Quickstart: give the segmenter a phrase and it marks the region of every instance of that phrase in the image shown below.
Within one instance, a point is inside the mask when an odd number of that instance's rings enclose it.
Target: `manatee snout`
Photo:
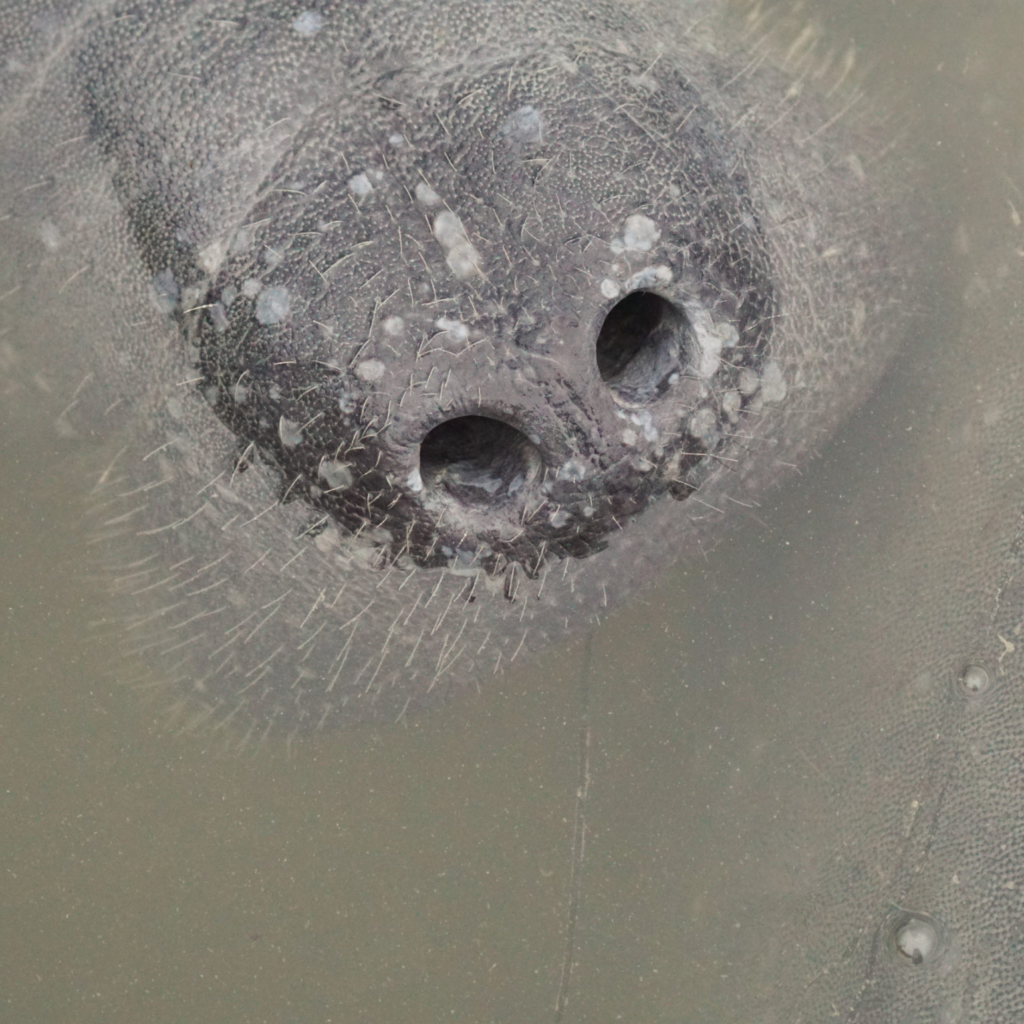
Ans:
[[[719,447],[746,412],[764,402],[757,388],[771,344],[773,304],[771,262],[744,171],[730,165],[722,130],[687,80],[668,68],[653,91],[638,59],[553,45],[440,77],[413,71],[389,76],[371,102],[346,118],[333,109],[317,112],[270,171],[243,226],[224,239],[225,256],[198,311],[181,316],[185,334],[198,351],[199,388],[241,443],[281,469],[283,486],[349,533],[368,530],[384,540],[383,560],[419,568],[478,567],[492,576],[514,562],[533,577],[551,560],[586,557],[606,547],[608,536],[666,492],[682,498],[695,489],[688,472]]]
[[[810,64],[784,74],[721,42],[708,4],[647,6],[454,0],[434,3],[341,3],[286,16],[272,4],[252,4],[235,20],[208,3],[168,4],[150,20],[126,10],[87,12],[66,43],[67,57],[28,88],[4,143],[10,216],[3,224],[22,247],[59,237],[43,261],[24,261],[21,296],[45,296],[51,350],[67,343],[60,322],[82,328],[67,369],[79,429],[115,435],[95,492],[95,541],[125,613],[118,632],[159,683],[202,715],[257,731],[319,727],[341,719],[393,715],[485,679],[581,628],[669,562],[717,538],[731,510],[750,505],[820,444],[865,394],[897,341],[907,279],[903,170],[878,158],[887,141],[875,123],[812,97]],[[67,122],[49,139],[35,128],[57,109]]]

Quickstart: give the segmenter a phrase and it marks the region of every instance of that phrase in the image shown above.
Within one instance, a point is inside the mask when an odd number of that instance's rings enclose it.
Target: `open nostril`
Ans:
[[[596,345],[596,359],[601,378],[621,398],[630,402],[644,402],[654,397],[669,375],[680,368],[688,325],[685,314],[669,301],[652,292],[636,291],[626,296],[609,311],[600,330]]]
[[[516,495],[536,478],[543,466],[539,450],[522,432],[504,422],[487,417],[474,415],[455,418],[439,425],[429,432],[420,444],[420,474],[426,489],[435,491],[442,488],[462,503],[475,506],[488,505]]]

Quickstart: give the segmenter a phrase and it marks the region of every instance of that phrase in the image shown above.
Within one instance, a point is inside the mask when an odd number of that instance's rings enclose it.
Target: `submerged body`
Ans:
[[[436,3],[425,12],[379,3],[351,12],[166,5],[148,21],[116,5],[51,13],[9,7],[3,131],[2,303],[5,404],[39,404],[33,422],[110,445],[94,477],[94,548],[123,602],[114,631],[164,691],[246,735],[385,714],[466,687],[587,624],[666,561],[698,551],[826,436],[869,389],[906,324],[902,175],[879,128],[860,128],[840,84],[829,104],[813,100],[844,78],[841,60],[819,79],[820,55],[777,75],[762,55],[717,48],[703,5],[544,7]],[[717,631],[678,595],[679,606],[707,629],[683,647],[672,615],[622,655],[593,704],[596,792],[569,1010],[580,1018],[894,1022],[1018,1020],[1024,1001],[1021,955],[1021,557],[1020,246],[1016,164],[1007,159],[990,202],[936,238],[938,256],[970,262],[937,287],[930,329],[959,329],[962,344],[932,349],[925,334],[833,461],[832,506],[793,497],[773,537],[793,545],[767,581],[719,551],[712,566],[732,583]],[[552,1004],[566,915],[536,912],[537,938],[499,904],[541,906],[547,849],[520,829],[537,803],[514,803],[534,768],[511,758],[509,791],[484,789],[476,803],[431,796],[453,761],[446,748],[425,773],[350,770],[269,805],[268,818],[293,809],[298,845],[234,822],[201,786],[192,812],[215,806],[194,873],[206,902],[182,927],[214,935],[240,865],[289,895],[269,906],[297,983],[263,995],[328,992],[320,1013],[399,1020],[430,986],[394,994],[394,963],[405,960],[452,987],[463,1008],[504,993],[513,1020],[532,977]],[[985,154],[979,110],[992,117],[993,95],[957,80],[959,151]],[[344,956],[319,960],[378,872],[384,880]],[[142,929],[167,979],[165,934],[180,914],[178,886]],[[737,239],[736,260],[694,251],[692,193],[718,241]],[[209,970],[210,942],[193,972],[218,1000],[240,1000],[252,973],[233,988]],[[479,898],[455,909],[434,895],[447,877]],[[365,822],[398,806],[407,816],[365,842]],[[941,65],[965,75],[976,66],[953,46]],[[440,425],[479,416],[518,432],[468,423],[426,439]],[[284,905],[303,874],[326,886]],[[115,837],[107,859],[118,874],[129,871]],[[678,163],[656,161],[689,129]],[[310,846],[309,871],[295,870],[296,845]],[[498,849],[466,867],[457,852]],[[534,950],[558,931],[550,964]],[[523,816],[502,833],[506,802]],[[365,818],[352,810],[370,777]],[[30,803],[24,832],[41,831]],[[477,771],[476,743],[459,753]]]
[[[810,62],[793,77],[718,50],[695,5],[670,16],[671,34],[641,6],[460,3],[337,5],[296,13],[257,3],[229,18],[216,5],[164,4],[155,20],[119,7],[77,10],[29,86],[11,97],[4,145],[5,249],[23,254],[4,281],[25,320],[22,362],[47,370],[69,334],[85,333],[61,360],[61,428],[127,438],[97,484],[95,520],[114,587],[130,602],[123,634],[159,678],[213,716],[256,731],[321,727],[343,717],[396,716],[570,635],[678,555],[696,550],[821,443],[870,388],[906,328],[901,169],[876,157],[886,138],[813,98]],[[838,60],[822,80],[839,91],[848,68]]]

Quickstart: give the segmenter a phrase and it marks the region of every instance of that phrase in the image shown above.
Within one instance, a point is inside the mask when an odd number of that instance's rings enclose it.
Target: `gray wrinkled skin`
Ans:
[[[132,81],[133,100],[116,114],[129,126],[103,144],[92,133],[112,99],[92,91],[87,102],[68,83],[92,17],[73,29],[41,12],[31,25],[20,12],[4,24],[24,50],[20,91],[4,96],[4,313],[20,325],[5,395],[11,406],[43,401],[31,382],[58,383],[58,429],[115,438],[96,513],[102,555],[135,617],[127,637],[169,690],[202,681],[212,714],[285,727],[320,724],[331,671],[350,634],[334,637],[324,656],[305,617],[324,615],[335,594],[315,574],[338,576],[339,553],[348,563],[335,617],[317,638],[365,609],[335,688],[358,676],[358,695],[337,711],[400,712],[415,680],[431,691],[487,679],[500,651],[506,660],[540,648],[543,629],[561,634],[617,600],[655,563],[694,551],[726,524],[696,499],[721,507],[761,495],[780,463],[822,446],[833,424],[864,393],[900,332],[899,188],[846,115],[832,123],[812,102],[787,103],[789,82],[746,57],[726,59],[711,97],[717,120],[745,147],[744,174],[800,210],[821,211],[813,229],[781,211],[760,221],[772,269],[772,301],[789,314],[774,325],[771,352],[787,381],[786,396],[741,418],[758,444],[713,449],[716,456],[744,458],[733,473],[707,473],[702,492],[652,504],[603,551],[573,563],[553,558],[535,583],[524,570],[511,600],[487,575],[477,579],[470,616],[457,604],[468,577],[421,568],[401,591],[376,561],[393,541],[381,535],[354,551],[343,524],[308,489],[319,484],[295,465],[303,497],[280,505],[289,438],[306,440],[305,419],[271,432],[238,473],[237,443],[219,384],[212,408],[199,390],[227,362],[208,361],[202,373],[203,333],[218,335],[215,303],[188,314],[185,299],[255,265],[267,277],[249,306],[224,305],[230,337],[231,316],[274,321],[291,281],[312,282],[293,247],[272,267],[263,256],[204,249],[242,222],[300,216],[264,183],[307,190],[281,155],[302,132],[269,139],[270,155],[234,146],[239,178],[250,183],[209,181],[224,165],[187,157],[161,161],[152,149],[133,151],[151,178],[132,177],[130,166],[134,142],[186,145],[160,127],[182,125],[177,81],[233,74],[229,60],[204,71],[195,49],[216,44],[199,5],[191,15],[202,30],[142,29],[137,66],[116,54],[123,22],[101,24],[94,37],[113,48],[83,61],[92,81]],[[614,934],[611,959],[625,951],[658,977],[634,1019],[861,1022],[1018,1021],[1022,1015],[1020,157],[987,172],[1011,184],[936,242],[941,259],[965,259],[939,280],[937,307],[957,325],[963,344],[933,353],[924,338],[897,368],[895,396],[869,405],[860,448],[837,458],[837,508],[816,511],[831,550],[801,528],[806,510],[794,498],[793,579],[816,579],[813,560],[827,561],[829,585],[811,586],[801,602],[786,582],[750,585],[779,621],[799,620],[788,644],[774,642],[773,626],[738,622],[754,638],[711,652],[710,682],[729,677],[730,694],[708,715],[730,758],[683,735],[700,708],[696,687],[678,693],[664,743],[621,754],[634,779],[609,754],[601,784],[637,803],[657,789],[665,804],[640,822],[666,840],[654,853],[624,843],[640,879],[579,933],[578,1019],[601,1019],[601,934]],[[432,348],[468,349],[476,339],[431,338],[439,320],[501,324],[494,311],[515,283],[496,283],[495,235],[449,178],[467,241],[431,252],[440,243],[429,209],[415,238],[452,305],[414,337]],[[546,132],[545,104],[517,93],[472,142],[530,159]],[[232,122],[257,116],[260,93],[232,84],[194,128],[189,153],[202,151],[210,136],[228,150]],[[126,196],[160,195],[171,180],[196,197],[170,232],[163,217],[130,213]],[[304,106],[278,84],[306,68],[269,56],[250,72],[274,82],[276,102],[295,104],[303,124],[324,111],[311,83]],[[829,173],[813,174],[805,141],[858,153],[865,192],[835,187],[843,160],[818,157]],[[689,56],[685,76],[696,84],[716,62],[704,54],[708,37],[685,38],[664,18],[656,37]],[[389,366],[382,305],[346,352]],[[375,612],[394,607],[426,572],[443,581],[415,606],[419,627]],[[982,144],[995,114],[968,90],[961,116],[966,143]],[[370,216],[379,196],[368,172],[352,166],[351,216]],[[609,196],[609,229],[596,234],[609,257],[637,195]],[[496,50],[513,59],[527,17],[495,18]],[[632,39],[631,65],[644,72],[654,61],[641,19],[615,34]],[[286,647],[297,674],[312,663],[297,688],[269,690]],[[329,25],[279,25],[282,40],[316,42]],[[432,35],[423,13],[396,18],[390,33]],[[865,302],[874,329],[853,331],[857,298],[889,299],[886,309]],[[889,444],[886,489],[872,489],[873,456]],[[831,264],[863,240],[878,262]],[[511,417],[534,407],[506,380]],[[209,652],[239,634],[220,656],[239,659],[203,671]],[[470,244],[488,266],[488,285],[473,280]],[[541,33],[544,46],[560,46],[568,25]],[[231,621],[210,629],[224,591]],[[694,656],[681,658],[680,677],[701,675]],[[614,300],[594,311],[589,344]],[[566,563],[576,584],[552,592]],[[444,51],[456,32],[437,32],[431,42]],[[596,848],[616,843],[608,820]],[[419,638],[424,671],[406,652]],[[759,212],[763,194],[750,184],[746,196]],[[560,310],[555,283],[546,288],[551,310]],[[601,134],[583,130],[573,152]],[[586,252],[570,271],[587,278]],[[303,535],[324,514],[326,531]],[[260,112],[263,126],[286,115]]]
[[[126,438],[95,487],[95,519],[113,586],[128,602],[124,633],[157,676],[213,717],[256,732],[319,728],[339,718],[390,717],[482,679],[566,636],[678,555],[696,550],[825,440],[882,369],[906,327],[898,165],[876,160],[886,135],[803,96],[807,83],[717,52],[697,4],[666,15],[678,46],[662,54],[663,24],[645,4],[554,5],[545,3],[338,4],[305,14],[258,2],[229,17],[216,4],[163,4],[152,18],[114,4],[34,17],[50,34],[15,35],[30,82],[5,100],[3,246],[20,257],[4,273],[31,344],[20,343],[21,370],[47,368],[61,351],[62,429]],[[86,328],[88,336],[68,354],[62,340]]]

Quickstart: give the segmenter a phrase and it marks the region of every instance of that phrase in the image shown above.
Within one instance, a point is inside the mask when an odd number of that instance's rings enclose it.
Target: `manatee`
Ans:
[[[531,799],[504,832],[483,806],[527,787],[499,758],[479,805],[454,811],[405,765],[376,775],[375,812],[404,814],[383,842],[350,770],[294,788],[255,774],[253,812],[172,790],[209,836],[183,828],[165,863],[126,855],[191,819],[168,814],[166,779],[75,790],[75,774],[118,759],[138,769],[131,737],[114,758],[90,719],[70,728],[83,752],[45,751],[43,800],[24,800],[12,782],[4,832],[40,853],[8,872],[4,919],[24,955],[8,958],[8,1005],[81,997],[83,976],[159,1015],[169,978],[177,998],[216,1003],[214,1015],[249,998],[257,1015],[316,1003],[321,1016],[397,1020],[458,1008],[464,1018],[535,1019],[523,1006],[555,1005],[567,1020],[1016,1021],[1022,1014],[1022,551],[1020,84],[1013,77],[1022,16],[1014,5],[881,5],[899,62],[916,62],[915,127],[950,213],[931,241],[927,303],[902,292],[915,246],[904,237],[916,167],[898,159],[897,127],[854,102],[841,53],[832,61],[783,45],[782,72],[756,30],[736,47],[703,5],[491,7],[479,54],[459,43],[454,6],[345,12],[364,21],[366,45],[347,43],[314,61],[339,12],[327,8],[7,3],[1,19],[0,352],[5,424],[73,435],[93,492],[91,551],[116,589],[114,634],[161,692],[210,722],[270,736],[364,716],[393,717],[477,684],[602,618],[594,637],[592,777],[583,881],[567,956],[547,964],[543,942],[569,915],[535,913],[546,834]],[[370,291],[354,341],[319,315],[324,377],[384,412],[401,359],[450,362],[420,491],[404,490],[403,523],[433,499],[479,529],[405,550],[387,522],[363,529],[325,497],[368,459],[357,449],[302,463],[317,410],[303,386],[232,377],[245,326],[265,345],[330,301],[288,247],[253,250],[315,187],[294,166],[301,130],[333,107],[368,134],[397,96],[424,164],[399,207],[389,140],[335,173],[346,217],[386,217],[449,305],[428,314],[384,289],[396,258],[341,260],[371,232],[311,262],[329,279],[358,260]],[[724,301],[725,275],[668,246],[677,196],[643,197],[659,102],[697,90],[701,142],[739,155],[724,220],[749,207],[768,347],[741,364],[735,432],[700,399],[678,428],[687,444],[666,488],[608,532],[579,530],[587,549],[552,550],[576,533],[540,529],[525,565],[500,527],[509,505],[487,504],[511,467],[540,466],[531,486],[607,480],[600,439],[633,430],[633,448],[654,462],[661,367],[700,345],[701,311]],[[222,921],[243,874],[279,889],[273,948],[290,979],[238,967]],[[503,90],[487,90],[492,54],[570,56],[576,83],[628,69],[578,120],[507,71]],[[570,262],[545,259],[543,247],[576,237],[545,202],[546,174],[584,167],[584,156],[615,152],[635,194],[573,188],[556,178],[565,216],[607,220]],[[422,59],[393,56],[404,93],[380,84],[349,94],[323,70],[332,59],[380,61],[374,27]],[[525,382],[490,382],[576,341],[594,389],[558,406],[558,380],[535,367],[540,403]],[[515,232],[476,209],[506,209],[480,183],[482,150],[511,174],[522,225]],[[678,586],[670,607],[605,617],[651,576]],[[41,920],[59,921],[49,972],[23,970]],[[430,142],[489,112],[440,170]],[[599,432],[560,454],[552,425],[594,419]],[[916,340],[890,363],[880,388],[858,407],[913,314]],[[194,990],[170,945],[203,947]],[[246,440],[244,408],[270,410],[269,431]],[[531,318],[520,345],[494,291]],[[19,756],[19,725],[5,696],[5,754]],[[470,413],[520,432],[455,428]],[[357,940],[337,940],[337,915],[359,926]],[[695,267],[710,275],[710,298],[693,295]],[[593,392],[611,391],[611,434]],[[825,463],[807,467],[846,416]],[[554,83],[565,60],[537,61]]]
[[[59,380],[61,430],[117,440],[92,492],[97,551],[125,610],[117,631],[175,698],[246,735],[320,728],[345,719],[393,718],[485,680],[581,629],[669,563],[716,540],[728,523],[815,451],[870,390],[905,330],[909,277],[906,168],[883,152],[892,131],[819,98],[826,88],[720,45],[707,5],[456,0],[325,4],[308,10],[254,2],[237,11],[189,0],[143,10],[136,4],[66,5],[6,18],[16,73],[5,97],[2,166],[7,311],[18,310],[21,379],[42,370]],[[821,75],[841,99],[847,67],[839,60]]]

